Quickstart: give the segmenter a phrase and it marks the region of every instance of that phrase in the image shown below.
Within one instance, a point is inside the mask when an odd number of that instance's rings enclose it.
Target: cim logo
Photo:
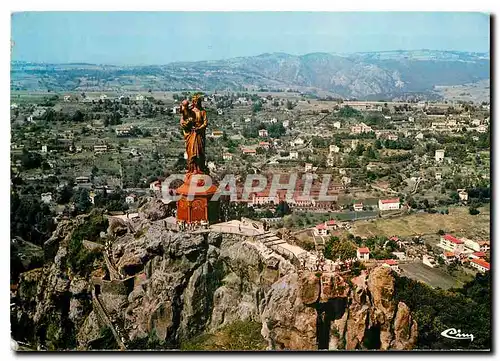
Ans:
[[[473,334],[469,334],[461,333],[461,329],[457,330],[455,328],[451,328],[442,332],[441,335],[447,338],[461,340],[468,339],[472,340],[470,341],[472,342],[474,338]]]

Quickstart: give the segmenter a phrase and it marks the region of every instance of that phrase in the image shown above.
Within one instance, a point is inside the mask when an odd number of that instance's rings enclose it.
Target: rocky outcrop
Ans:
[[[143,217],[134,234],[129,230],[121,236],[110,230],[113,235],[109,258],[121,277],[114,279],[97,281],[107,274],[104,262],[96,264],[89,280],[73,274],[67,268],[67,245],[71,235],[71,223],[60,225],[69,234],[63,235],[61,228],[55,232],[50,246],[58,245],[52,261],[39,268],[21,274],[17,298],[12,317],[15,329],[14,336],[35,344],[41,344],[53,349],[66,348],[90,349],[107,344],[100,341],[106,326],[94,311],[92,289],[110,319],[129,348],[140,348],[155,342],[165,348],[177,348],[182,341],[204,332],[210,332],[238,320],[262,322],[262,334],[270,349],[313,350],[320,348],[331,349],[411,349],[416,345],[417,327],[407,306],[402,303],[394,304],[394,279],[389,269],[380,267],[351,279],[346,275],[300,272],[284,257],[271,251],[259,242],[236,235],[214,233],[192,234],[169,231],[164,227],[162,206],[157,202],[143,206],[148,215]]]
[[[377,267],[369,274],[365,273],[351,280],[350,284],[339,275],[330,276],[326,275],[321,276],[307,272],[300,276],[296,274],[288,275],[274,284],[266,296],[266,303],[262,317],[262,333],[272,349],[345,349],[349,350],[362,349],[410,349],[415,347],[417,339],[417,323],[412,320],[408,307],[403,303],[395,304],[393,296],[394,290],[394,279],[389,268]]]

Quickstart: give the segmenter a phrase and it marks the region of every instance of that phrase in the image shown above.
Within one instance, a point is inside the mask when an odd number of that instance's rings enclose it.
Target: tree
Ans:
[[[346,240],[341,242],[338,237],[331,237],[327,243],[323,252],[325,257],[332,260],[335,260],[339,258],[343,260],[354,258],[356,257],[356,252],[357,246],[351,241]]]
[[[89,192],[87,189],[81,188],[74,194],[74,200],[76,209],[78,213],[86,213],[91,208],[92,204],[90,200]]]
[[[262,103],[259,99],[259,101],[256,101],[253,105],[252,109],[253,113],[254,113],[258,112],[262,110]]]
[[[284,201],[280,201],[276,208],[276,216],[279,217],[284,217],[284,216],[292,213],[290,208],[288,204]]]
[[[471,206],[469,209],[469,214],[472,215],[476,215],[480,213],[480,211],[476,208]]]

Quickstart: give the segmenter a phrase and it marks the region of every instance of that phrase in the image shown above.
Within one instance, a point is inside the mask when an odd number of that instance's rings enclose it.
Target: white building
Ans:
[[[136,199],[136,195],[135,194],[131,194],[129,195],[125,198],[125,202],[128,204],[130,204],[134,203]]]
[[[351,126],[351,133],[356,134],[358,134],[370,132],[372,131],[372,128],[364,123],[362,121],[362,123],[355,125]]]
[[[472,259],[470,262],[470,266],[477,269],[481,272],[483,273],[490,270],[490,264],[484,260],[479,258],[477,259]]]
[[[388,267],[397,272],[401,271],[399,270],[398,261],[397,261],[393,259],[386,259],[388,260],[384,260],[381,262],[383,267]]]
[[[43,145],[41,148],[41,152],[43,153],[47,153],[48,151],[47,145]]]
[[[289,159],[298,159],[299,155],[300,154],[296,151],[290,151],[289,155]]]
[[[464,252],[464,242],[461,240],[449,234],[444,234],[446,235],[441,236],[439,245],[438,246],[448,251],[457,253],[459,254]]]
[[[353,204],[354,211],[358,212],[363,211],[363,203],[359,202],[361,203],[357,203]]]
[[[52,202],[52,193],[50,192],[46,192],[48,193],[42,193],[41,196],[41,201],[48,204]]]
[[[329,230],[327,226],[323,223],[316,225],[314,229],[314,235],[319,236],[328,236],[329,234]]]
[[[338,121],[333,123],[333,127],[336,129],[340,129],[341,127],[341,123],[342,122]]]
[[[312,171],[313,167],[312,163],[305,163],[304,170],[304,172],[307,172]]]
[[[435,161],[438,162],[442,162],[444,159],[445,154],[445,150],[441,149],[435,151]]]
[[[459,197],[460,201],[467,202],[468,200],[468,194],[466,190],[464,189],[457,189],[457,190]]]
[[[332,153],[337,153],[341,150],[340,149],[337,145],[330,145],[329,148],[329,152]]]
[[[378,204],[378,206],[379,210],[383,211],[392,210],[396,210],[400,209],[400,199],[398,198],[394,198],[396,199],[379,199]]]
[[[222,157],[223,157],[223,160],[231,160],[233,159],[233,155],[230,153],[224,153]]]
[[[302,138],[298,138],[292,141],[291,142],[291,146],[293,147],[300,146],[305,144],[305,142]]]
[[[288,128],[289,126],[289,120],[284,120],[282,123],[282,124],[284,128]]]
[[[365,261],[369,260],[370,251],[369,248],[365,247],[362,247],[357,249],[357,259],[361,261]]]
[[[422,259],[422,263],[427,266],[433,268],[437,266],[437,264],[434,258],[426,254],[424,254]]]
[[[140,94],[138,94],[137,96],[136,94],[135,100],[138,101],[143,101],[144,99],[144,95]]]
[[[260,129],[259,132],[259,136],[262,137],[268,137],[268,131],[265,129]]]
[[[438,172],[436,172],[435,175],[435,179],[437,180],[441,180],[442,178],[442,174]]]

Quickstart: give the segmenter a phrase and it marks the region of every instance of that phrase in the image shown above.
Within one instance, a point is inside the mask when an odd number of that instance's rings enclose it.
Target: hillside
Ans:
[[[222,90],[280,90],[289,89],[313,93],[324,90],[334,96],[363,99],[392,97],[403,97],[417,93],[426,97],[440,97],[439,93],[433,89],[437,86],[450,86],[474,83],[490,79],[490,66],[489,53],[476,53],[421,50],[345,54],[313,53],[299,56],[282,53],[263,54],[258,56],[236,58],[225,60],[176,63],[153,66],[119,66],[84,64],[37,64],[13,61],[11,68],[11,90],[89,91],[118,90],[122,91],[167,90],[199,89],[207,91]]]

